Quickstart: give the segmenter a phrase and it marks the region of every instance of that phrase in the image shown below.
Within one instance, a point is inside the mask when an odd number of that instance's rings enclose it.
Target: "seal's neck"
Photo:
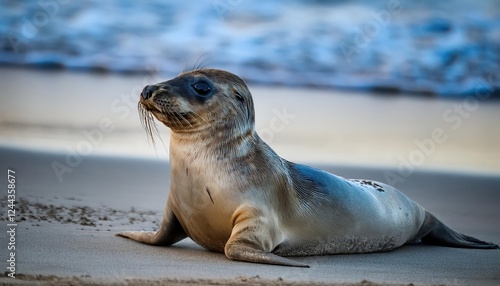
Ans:
[[[259,146],[258,142],[260,139],[253,128],[236,128],[232,127],[218,128],[211,129],[204,132],[184,133],[172,132],[171,137],[171,155],[175,154],[184,154],[181,156],[195,156],[200,159],[221,161],[236,160],[250,156]]]

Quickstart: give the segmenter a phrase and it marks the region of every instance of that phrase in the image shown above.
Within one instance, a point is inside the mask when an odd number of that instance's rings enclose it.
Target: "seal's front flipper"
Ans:
[[[483,241],[470,236],[465,235],[454,231],[448,227],[428,212],[426,212],[425,220],[421,230],[422,235],[421,239],[422,243],[426,244],[442,246],[462,248],[487,249],[497,249],[500,247],[493,243]]]
[[[187,235],[173,212],[172,212],[167,205],[160,229],[156,232],[152,231],[129,231],[116,234],[118,236],[129,238],[134,240],[140,242],[152,245],[157,245],[166,246],[171,245],[187,237]]]
[[[302,267],[309,268],[309,266],[305,264],[289,259],[267,252],[260,250],[244,244],[228,244],[225,248],[225,254],[229,259],[234,260],[248,262],[269,264],[287,266]]]
[[[274,220],[269,217],[264,217],[260,211],[252,207],[244,206],[236,210],[233,216],[233,227],[231,235],[225,246],[224,250],[226,257],[232,260],[243,261],[247,262],[269,264],[286,266],[305,267],[309,267],[308,265],[289,259],[277,255],[271,252],[277,244],[281,243],[278,233],[274,224]]]

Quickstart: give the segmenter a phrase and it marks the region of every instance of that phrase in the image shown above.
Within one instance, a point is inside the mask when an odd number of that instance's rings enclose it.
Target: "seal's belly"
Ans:
[[[290,242],[286,241],[276,247],[273,253],[282,256],[302,256],[317,255],[340,254],[347,254],[364,253],[388,251],[401,246],[400,241],[394,236],[387,235],[378,238],[357,236],[350,236],[321,239],[313,241]]]

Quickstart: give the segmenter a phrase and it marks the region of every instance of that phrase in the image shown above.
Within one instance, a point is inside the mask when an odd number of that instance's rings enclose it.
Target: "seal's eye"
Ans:
[[[194,90],[200,95],[204,96],[210,93],[211,89],[211,88],[207,83],[203,82],[198,82],[193,85]]]

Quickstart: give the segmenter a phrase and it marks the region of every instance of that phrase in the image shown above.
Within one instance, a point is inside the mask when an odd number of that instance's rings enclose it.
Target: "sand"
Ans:
[[[22,279],[53,285],[55,279],[76,279],[81,286],[87,283],[124,283],[126,279],[140,279],[129,285],[151,285],[154,281],[183,285],[191,283],[210,284],[212,280],[223,285],[235,284],[241,277],[262,279],[259,285],[281,285],[294,282],[304,285],[308,283],[357,283],[366,280],[378,283],[466,285],[495,285],[500,277],[500,251],[458,249],[419,245],[405,246],[392,252],[372,254],[305,257],[296,259],[312,266],[309,270],[229,261],[222,254],[206,251],[187,238],[172,247],[152,247],[114,236],[118,232],[125,230],[152,230],[158,226],[166,199],[169,180],[167,161],[116,157],[90,156],[60,183],[50,166],[52,162],[64,160],[65,154],[2,147],[0,151],[1,157],[0,169],[15,168],[18,181],[17,271]],[[491,241],[500,242],[499,226],[500,176],[481,176],[465,174],[417,172],[399,186],[403,191],[456,230]],[[316,165],[343,176],[381,180],[387,170],[370,168]],[[2,238],[1,257],[7,257],[6,241]],[[1,232],[6,232],[5,216],[1,222]],[[9,278],[1,278],[2,283],[14,282]],[[1,209],[5,210],[5,199]]]
[[[151,247],[113,236],[123,230],[151,230],[158,227],[168,193],[169,177],[168,155],[159,144],[156,156],[141,129],[134,108],[128,116],[110,109],[114,99],[142,84],[142,78],[131,76],[73,74],[65,72],[44,73],[30,70],[2,69],[0,79],[2,85],[0,111],[0,170],[6,174],[9,168],[16,171],[17,186],[16,279],[0,277],[0,285],[290,285],[497,285],[500,280],[500,251],[458,249],[410,244],[389,253],[306,257],[294,258],[310,265],[309,270],[229,261],[223,254],[208,252],[187,238],[172,247]],[[264,133],[280,122],[284,128],[276,128],[268,139],[277,152],[288,159],[311,164],[342,176],[387,181],[387,174],[400,174],[402,169],[397,157],[411,154],[414,139],[421,140],[439,124],[447,125],[439,115],[458,102],[408,97],[390,97],[332,93],[327,91],[254,88],[258,120],[257,129]],[[441,144],[419,165],[406,172],[396,186],[456,230],[489,241],[500,242],[500,183],[498,139],[498,103],[480,105],[458,130],[447,129],[449,139]],[[116,129],[100,136],[85,138],[85,131],[92,133],[106,117],[112,121]],[[4,262],[8,257],[6,236],[1,236],[0,256]],[[1,209],[6,212],[6,183],[3,179]],[[7,233],[6,213],[1,215],[0,232]],[[54,171],[54,163],[69,167],[64,173]],[[92,146],[86,153],[78,152],[82,146]],[[282,114],[293,114],[287,124]]]

